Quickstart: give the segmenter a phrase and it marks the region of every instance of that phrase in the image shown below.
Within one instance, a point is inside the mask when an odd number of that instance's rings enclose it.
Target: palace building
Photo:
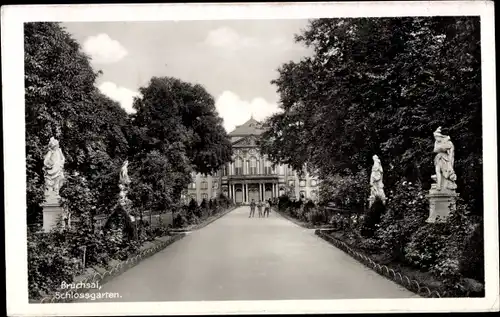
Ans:
[[[234,151],[232,162],[228,163],[215,175],[193,175],[193,181],[187,189],[187,198],[193,198],[199,202],[203,200],[217,197],[222,193],[236,203],[249,204],[253,198],[256,202],[289,194],[291,197],[316,200],[318,196],[318,179],[306,173],[300,179],[297,173],[287,166],[272,166],[266,155],[261,154],[256,143],[257,138],[265,131],[260,128],[260,123],[252,117],[246,122],[229,133]]]

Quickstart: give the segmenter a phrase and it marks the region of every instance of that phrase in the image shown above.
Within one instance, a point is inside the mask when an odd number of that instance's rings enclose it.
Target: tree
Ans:
[[[429,188],[433,171],[432,155],[433,131],[440,125],[451,138],[456,148],[456,169],[460,193],[474,206],[476,212],[482,212],[482,183],[481,100],[479,19],[467,17],[434,17],[430,18],[384,18],[324,19],[312,20],[306,30],[295,37],[298,42],[313,49],[313,56],[304,58],[300,61],[285,63],[279,70],[279,77],[272,82],[277,85],[282,112],[271,117],[265,124],[270,128],[263,135],[261,150],[277,162],[289,164],[297,168],[306,164],[324,176],[347,175],[371,168],[371,155],[378,154],[384,164],[386,186],[390,187],[402,177],[421,183]]]
[[[190,173],[194,171],[206,174],[214,173],[225,163],[231,159],[232,151],[228,136],[222,126],[222,120],[218,115],[215,109],[214,100],[205,90],[202,86],[189,84],[174,78],[166,77],[153,77],[147,86],[140,89],[142,97],[134,100],[134,107],[137,111],[131,118],[130,156],[136,161],[140,161],[141,157],[153,151],[165,157],[169,163],[168,179],[172,188],[172,201],[176,202],[180,197],[181,193],[191,180]]]
[[[113,101],[99,93],[94,84],[99,73],[92,70],[89,57],[81,52],[79,44],[57,23],[25,23],[24,28],[25,60],[25,106],[27,174],[28,222],[36,221],[40,215],[40,204],[43,200],[43,159],[50,136],[58,139],[66,159],[65,169],[69,185],[72,177],[84,177],[94,196],[96,206],[98,201],[103,203],[109,200],[102,198],[109,183],[102,177],[117,168],[116,161],[127,152],[127,143],[123,133],[123,127],[126,123],[126,113]],[[67,202],[69,192],[63,189],[61,195]],[[107,205],[101,204],[104,210]]]

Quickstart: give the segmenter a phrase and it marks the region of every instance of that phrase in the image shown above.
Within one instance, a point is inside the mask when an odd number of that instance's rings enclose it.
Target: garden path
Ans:
[[[249,207],[240,207],[231,212],[200,230],[192,232],[184,238],[142,262],[104,285],[98,292],[117,292],[121,297],[118,301],[187,301],[210,300],[280,300],[303,299],[351,299],[374,298],[412,298],[416,295],[367,268],[349,256],[315,235],[314,230],[301,228],[272,211],[269,218],[248,218]]]

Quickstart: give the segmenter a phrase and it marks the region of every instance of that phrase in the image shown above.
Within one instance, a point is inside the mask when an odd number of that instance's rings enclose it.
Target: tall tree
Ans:
[[[109,202],[109,195],[105,195],[111,180],[104,177],[112,172],[127,153],[127,141],[124,134],[124,130],[127,123],[127,115],[117,104],[98,92],[94,85],[99,72],[95,72],[90,65],[90,58],[81,52],[79,44],[57,23],[25,23],[24,30],[25,60],[25,108],[27,175],[28,221],[34,221],[40,214],[40,204],[43,199],[43,158],[50,137],[57,137],[66,158],[65,168],[67,176],[67,185],[80,182],[73,177],[85,177],[85,186],[92,189],[89,193],[90,204],[106,209],[106,202]],[[75,191],[63,189],[61,194],[65,200],[77,199]],[[75,208],[79,205],[78,201],[73,201]]]
[[[441,125],[456,145],[456,170],[459,177],[459,188],[462,196],[481,210],[482,166],[479,19],[472,17],[439,17],[434,18],[386,18],[324,19],[312,20],[306,30],[296,36],[296,40],[313,49],[313,56],[283,65],[279,70],[279,77],[272,82],[277,85],[283,112],[270,118],[266,124],[272,128],[263,135],[262,149],[276,161],[299,167],[306,162],[325,176],[366,170],[372,165],[371,156],[378,153],[385,167],[388,186],[402,176],[429,186],[432,169],[432,132]]]

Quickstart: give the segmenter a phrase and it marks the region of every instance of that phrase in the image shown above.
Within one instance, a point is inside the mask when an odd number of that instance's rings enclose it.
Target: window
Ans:
[[[243,175],[243,162],[241,158],[237,158],[235,162],[235,175]]]
[[[300,198],[304,199],[305,197],[306,199],[306,192],[304,191],[300,191]]]
[[[208,199],[208,194],[204,193],[202,195],[202,199]]]
[[[295,181],[293,180],[289,180],[288,184],[290,188],[291,187],[295,187]]]
[[[206,181],[202,181],[204,182],[201,182],[201,189],[203,190],[204,189],[208,189],[208,183]]]
[[[212,188],[214,189],[218,189],[218,182],[214,182],[213,184],[212,182]]]
[[[317,181],[315,179],[311,179],[313,180],[310,180],[310,184],[312,187],[317,186]]]
[[[283,166],[279,166],[279,174],[281,175],[285,175],[285,167]]]
[[[266,161],[265,164],[265,173],[266,175],[270,175],[272,174],[272,170],[271,163],[270,161]]]
[[[317,190],[312,190],[311,193],[311,198],[316,199],[317,197]]]
[[[299,185],[301,187],[305,187],[306,185],[306,181],[304,180],[300,180]]]
[[[190,194],[190,200],[195,200],[196,202],[197,198],[196,194],[192,194],[191,196]]]
[[[190,189],[196,189],[196,183],[194,182],[192,182],[189,186]]]
[[[250,165],[249,174],[252,175],[256,175],[257,173],[257,159],[255,157],[251,157],[253,158],[250,158]]]

